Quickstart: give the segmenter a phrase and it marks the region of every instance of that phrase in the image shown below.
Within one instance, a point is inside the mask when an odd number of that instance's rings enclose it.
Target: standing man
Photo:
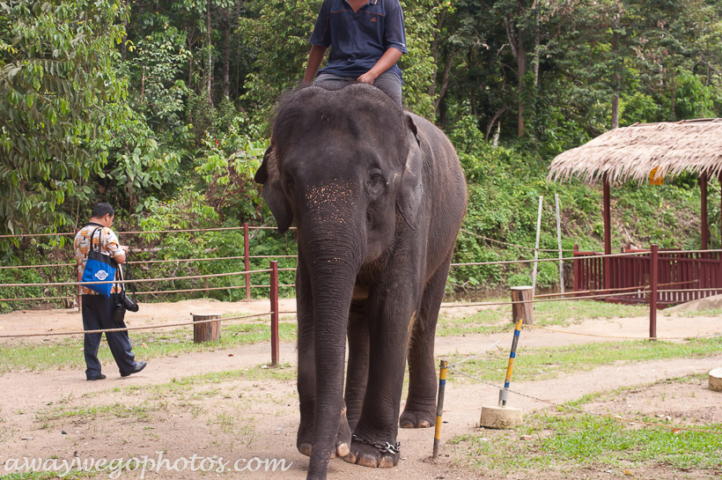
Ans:
[[[407,53],[403,14],[399,0],[324,0],[310,42],[312,44],[303,83],[310,84],[318,72],[327,48],[331,47],[327,66],[321,70],[315,82],[318,85],[340,88],[349,83],[364,83],[373,85],[385,92],[400,108],[402,104],[402,91],[403,79],[402,72],[396,64],[403,54]]]
[[[119,245],[118,237],[111,229],[114,217],[114,209],[108,203],[98,203],[92,211],[89,223],[77,232],[74,242],[75,255],[81,278],[91,249],[100,247],[100,253],[111,257],[118,264],[125,263],[128,247]],[[111,293],[111,298],[107,298],[82,285],[82,314],[84,331],[118,328],[126,328],[124,322],[119,324],[112,321],[113,294],[121,292],[119,285],[114,284]],[[145,369],[147,361],[135,362],[132,348],[127,331],[105,333],[112,354],[119,368],[121,377],[126,377]],[[84,354],[87,368],[86,377],[88,381],[102,380],[107,377],[101,373],[101,364],[98,359],[97,355],[103,333],[85,334],[84,345]],[[98,233],[91,235],[99,229]]]

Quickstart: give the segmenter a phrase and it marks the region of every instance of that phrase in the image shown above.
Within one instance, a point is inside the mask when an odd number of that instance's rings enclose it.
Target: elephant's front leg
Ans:
[[[400,456],[396,444],[398,429],[398,421],[406,358],[406,345],[410,324],[416,314],[415,304],[418,296],[405,291],[406,295],[385,294],[386,301],[376,309],[369,305],[369,366],[367,386],[360,418],[354,430],[354,439],[351,446],[351,453],[345,457],[346,461],[369,467],[389,468],[397,464]]]
[[[316,400],[316,372],[315,359],[313,299],[310,278],[303,262],[299,262],[296,279],[298,322],[297,340],[298,362],[297,385],[300,404],[300,423],[297,435],[297,449],[302,455],[310,456],[312,451],[314,433]],[[352,434],[346,418],[346,409],[344,408],[341,413],[342,417],[340,422],[336,445],[336,452],[332,453],[332,458],[336,455],[342,457],[348,454]]]

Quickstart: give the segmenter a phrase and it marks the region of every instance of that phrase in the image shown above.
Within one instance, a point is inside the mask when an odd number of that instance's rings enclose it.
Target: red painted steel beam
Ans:
[[[658,268],[658,245],[654,244],[651,247],[649,278],[650,278],[650,323],[649,327],[650,335],[650,339],[656,339],[656,312],[657,308]]]
[[[701,194],[701,250],[708,250],[709,236],[708,211],[707,201],[708,193],[708,181],[707,174],[703,173],[699,178]]]
[[[271,266],[270,297],[272,315],[271,316],[271,339],[272,361],[272,365],[276,366],[279,362],[279,309],[278,286],[279,282],[278,273],[278,262],[275,261],[270,262]]]
[[[611,244],[611,210],[610,189],[610,185],[607,172],[603,177],[603,190],[604,204],[603,209],[604,231],[604,253],[608,255],[612,253]],[[604,289],[611,289],[611,263],[609,258],[604,258]]]

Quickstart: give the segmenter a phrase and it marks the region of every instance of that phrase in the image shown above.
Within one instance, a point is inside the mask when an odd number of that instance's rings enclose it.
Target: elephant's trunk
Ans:
[[[316,378],[316,401],[314,437],[308,475],[308,479],[325,479],[329,460],[335,446],[343,404],[344,367],[346,338],[349,310],[356,277],[364,255],[364,246],[360,240],[362,236],[352,228],[334,228],[326,223],[320,234],[304,238],[305,262],[309,271],[313,287],[314,339]]]

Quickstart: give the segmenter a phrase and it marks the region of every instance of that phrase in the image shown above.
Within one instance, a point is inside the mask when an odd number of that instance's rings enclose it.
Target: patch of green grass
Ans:
[[[27,472],[25,473],[12,473],[0,476],[0,479],[5,480],[47,480],[60,478],[58,473],[50,472]],[[92,478],[102,472],[96,471],[70,471],[68,474],[61,477],[66,480],[74,480]]]
[[[138,421],[150,421],[149,411],[156,409],[148,406],[130,406],[120,403],[116,403],[111,405],[104,405],[89,407],[84,407],[75,409],[57,408],[47,412],[37,414],[36,419],[41,422],[47,422],[65,418],[94,419],[100,416],[114,416],[120,418],[132,418]]]
[[[169,383],[146,385],[133,385],[126,388],[125,392],[129,394],[142,394],[147,393],[164,394],[179,391],[185,391],[189,390],[194,386],[213,384],[236,380],[244,380],[253,381],[268,380],[291,381],[296,379],[296,368],[287,363],[283,363],[275,367],[264,365],[243,369],[208,373],[173,379]]]
[[[686,318],[703,316],[708,317],[719,317],[722,313],[722,309],[718,308],[712,308],[714,309],[695,310],[691,311],[679,312],[668,312],[662,311],[662,314],[666,317],[684,317]]]
[[[619,469],[622,476],[627,469],[633,475],[636,468],[654,465],[662,465],[667,469],[686,471],[692,469],[713,471],[722,468],[722,443],[720,439],[722,424],[705,425],[704,428],[719,433],[705,433],[689,431],[674,432],[665,428],[638,428],[612,419],[582,414],[562,414],[538,413],[525,416],[525,426],[510,431],[458,436],[453,438],[450,443],[461,445],[467,452],[467,463],[472,467],[496,474],[547,469],[578,471],[585,468],[611,470]],[[532,437],[522,441],[518,438],[523,434]]]
[[[640,386],[641,385],[622,387],[609,391],[604,391],[587,394],[576,400],[568,402],[565,404],[573,407],[577,407],[594,402],[610,400],[615,398],[626,392],[639,390],[641,388],[649,388],[658,385],[665,385],[679,383],[689,383],[693,381],[698,381],[706,380],[708,376],[705,372],[698,374],[692,374],[687,376],[667,378],[663,379]]]
[[[617,304],[587,300],[563,302],[541,302],[534,304],[534,317],[536,325],[567,325],[571,323],[578,323],[587,319],[612,318],[625,318],[645,316],[649,313],[648,307],[643,305],[629,305]],[[444,316],[444,310],[441,311],[437,328],[437,336],[462,336],[466,334],[494,334],[514,330],[511,321],[511,306],[505,305],[488,308],[475,313],[473,307],[469,307],[469,314],[462,318],[451,318]],[[506,302],[510,300],[501,298],[484,301],[489,303]]]
[[[638,341],[599,343],[558,347],[530,348],[519,347],[515,361],[512,381],[531,381],[555,378],[561,373],[590,370],[603,365],[609,365],[621,362],[639,362],[665,359],[703,357],[718,355],[722,350],[722,336],[710,338],[694,339],[680,343],[642,340]],[[464,363],[457,368],[462,371],[488,381],[503,382],[508,362],[508,349],[493,349],[483,356]],[[464,358],[464,356],[449,356],[450,363]],[[465,378],[452,373],[451,379]]]
[[[221,339],[217,342],[193,343],[193,329],[185,328],[162,332],[129,332],[134,352],[139,358],[150,359],[176,355],[192,352],[221,350],[238,346],[270,341],[270,325],[258,323],[250,324],[229,324],[222,326]],[[42,371],[51,369],[72,368],[81,368],[85,366],[83,351],[83,337],[66,339],[54,344],[32,344],[4,345],[0,350],[0,374],[21,370]],[[279,337],[281,341],[293,341],[296,337],[296,323],[279,323]],[[107,365],[113,365],[113,358],[105,340],[101,345],[98,355],[101,362]]]

